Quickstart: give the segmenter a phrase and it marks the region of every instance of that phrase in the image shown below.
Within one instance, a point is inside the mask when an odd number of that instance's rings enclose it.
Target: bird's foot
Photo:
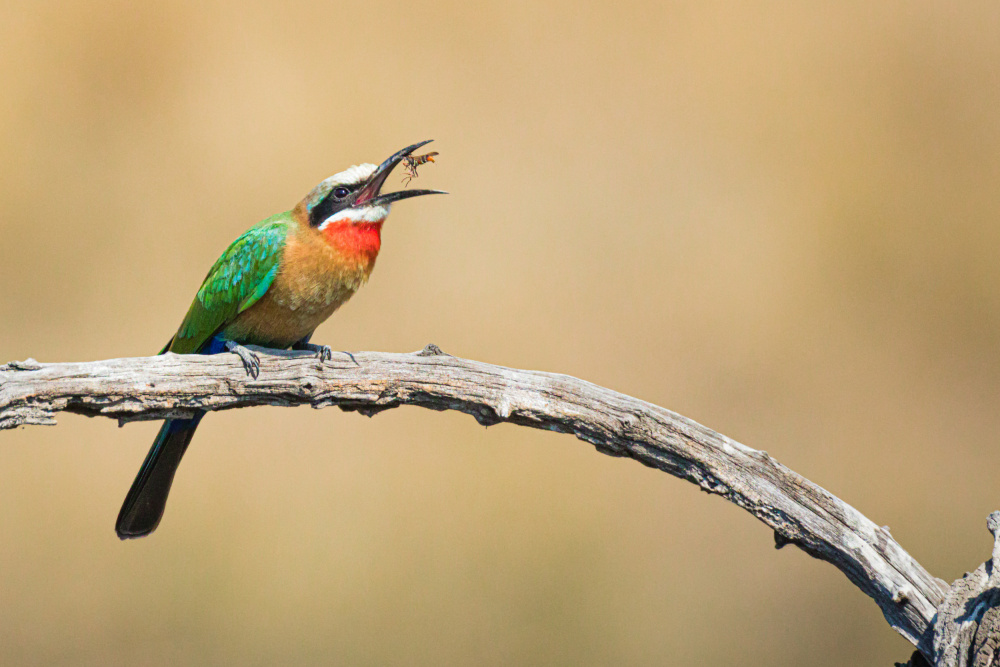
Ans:
[[[251,378],[255,379],[259,376],[260,370],[260,360],[258,355],[244,346],[232,341],[226,341],[225,346],[226,350],[239,356],[247,373]]]
[[[327,361],[332,359],[333,352],[331,347],[327,345],[318,345],[310,343],[299,343],[293,349],[314,352],[320,361]]]

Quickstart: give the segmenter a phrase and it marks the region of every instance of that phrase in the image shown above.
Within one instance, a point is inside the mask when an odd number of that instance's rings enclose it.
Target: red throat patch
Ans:
[[[348,220],[327,222],[322,230],[327,242],[347,257],[365,262],[370,262],[374,260],[380,250],[381,240],[380,235],[383,222],[356,222]]]

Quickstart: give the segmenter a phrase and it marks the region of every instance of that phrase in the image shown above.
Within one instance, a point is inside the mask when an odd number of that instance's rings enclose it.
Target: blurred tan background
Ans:
[[[772,455],[891,528],[895,538],[934,574],[951,581],[989,556],[986,514],[1000,507],[997,389],[1000,383],[1000,4],[988,2],[715,3],[711,2],[575,3],[47,2],[7,0],[0,15],[0,359],[59,361],[153,354],[171,336],[212,261],[246,226],[291,206],[323,178],[355,162],[377,162],[408,143],[433,137],[440,162],[422,169],[419,186],[448,189],[451,196],[401,203],[388,222],[372,283],[317,332],[333,349],[411,351],[433,341],[448,352],[505,365],[569,373],[673,409]],[[633,462],[608,458],[570,437],[506,426],[483,429],[467,416],[406,408],[368,419],[334,410],[253,409],[209,416],[179,472],[165,520],[152,538],[121,544],[113,533],[114,516],[158,427],[63,415],[59,426],[0,433],[0,662],[13,665],[338,664],[356,665],[891,664],[912,650],[840,572],[793,549],[774,552],[771,532],[732,505]]]

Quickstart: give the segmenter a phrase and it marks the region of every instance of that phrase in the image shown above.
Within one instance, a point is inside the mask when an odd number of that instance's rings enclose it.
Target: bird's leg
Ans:
[[[260,361],[258,355],[244,346],[232,341],[225,341],[225,348],[226,350],[239,356],[248,375],[254,379],[258,377],[260,370]]]
[[[326,345],[317,345],[309,342],[309,337],[308,336],[293,344],[291,350],[309,351],[315,353],[320,360],[321,361],[326,361],[332,359],[333,349]]]

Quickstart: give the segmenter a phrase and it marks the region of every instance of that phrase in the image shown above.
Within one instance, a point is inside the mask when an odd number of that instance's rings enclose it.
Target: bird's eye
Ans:
[[[334,197],[338,199],[342,199],[346,197],[350,192],[348,188],[341,186],[334,189],[333,193]]]

